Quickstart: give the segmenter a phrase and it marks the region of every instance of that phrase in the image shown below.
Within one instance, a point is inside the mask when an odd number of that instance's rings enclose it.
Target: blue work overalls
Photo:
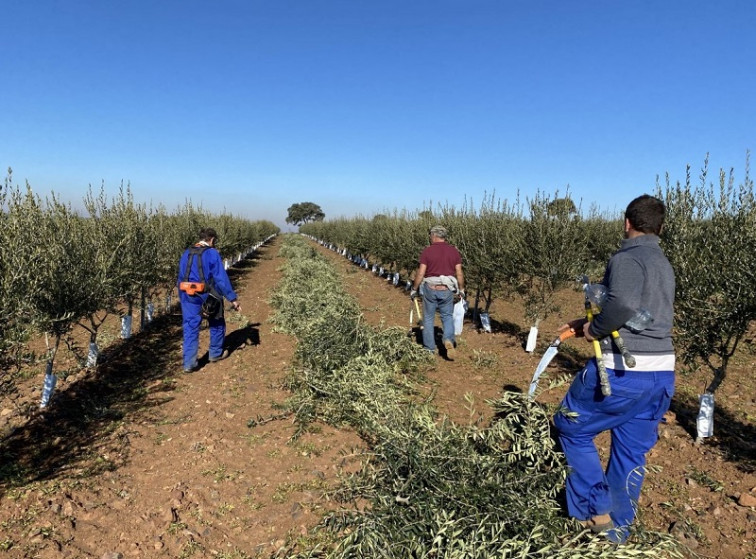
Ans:
[[[184,370],[191,370],[197,367],[199,343],[199,335],[202,318],[200,311],[203,303],[208,294],[206,293],[191,296],[179,289],[179,297],[182,309],[183,343],[183,364]],[[217,292],[230,301],[236,300],[237,296],[233,290],[219,253],[216,249],[209,247],[202,252],[202,265],[205,283],[212,283]],[[225,320],[221,314],[221,318],[209,318],[210,342],[209,355],[211,359],[220,357],[223,351],[226,327]],[[182,255],[179,263],[178,276],[178,283],[182,282],[186,276],[186,271],[191,249],[187,249]],[[192,260],[192,267],[189,271],[188,281],[199,282],[198,260],[195,256]]]
[[[609,514],[617,529],[610,534],[611,539],[620,542],[626,540],[629,525],[633,522],[645,472],[646,454],[658,440],[658,425],[669,407],[674,390],[674,371],[644,371],[607,369],[611,388],[611,396],[602,396],[595,357],[577,375],[561,404],[562,409],[554,416],[554,423],[559,433],[559,439],[570,469],[566,484],[567,505],[570,516],[580,520],[588,520],[598,515]],[[611,448],[605,473],[593,439],[600,433],[607,430],[611,431]],[[572,411],[576,417],[570,417]]]

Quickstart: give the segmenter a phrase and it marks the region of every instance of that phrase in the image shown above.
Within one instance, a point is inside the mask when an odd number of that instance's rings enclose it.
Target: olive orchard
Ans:
[[[273,223],[266,221],[251,222],[228,214],[214,215],[188,204],[171,213],[160,207],[156,208],[135,203],[130,188],[122,185],[114,197],[110,200],[102,187],[97,195],[90,191],[82,202],[85,210],[81,216],[53,193],[43,200],[27,183],[23,188],[14,184],[10,170],[0,191],[0,228],[4,236],[0,251],[0,340],[0,358],[5,370],[22,356],[25,340],[34,332],[44,334],[47,341],[47,373],[51,375],[56,354],[62,340],[78,351],[70,335],[78,324],[90,333],[90,354],[85,357],[89,366],[95,363],[98,330],[107,316],[117,313],[128,319],[123,337],[129,337],[132,310],[138,305],[142,313],[141,325],[145,327],[148,317],[147,308],[154,308],[153,300],[160,293],[169,293],[176,281],[177,262],[182,251],[193,242],[202,226],[215,227],[220,237],[219,249],[222,255],[233,262],[279,231]],[[83,366],[85,356],[78,354]]]
[[[558,309],[553,302],[554,291],[575,284],[576,275],[588,274],[593,281],[600,281],[609,256],[618,248],[622,233],[622,216],[603,212],[593,204],[585,213],[568,198],[538,192],[531,200],[510,202],[488,195],[477,209],[470,200],[458,209],[447,205],[415,212],[404,210],[369,218],[364,216],[304,224],[299,231],[409,278],[413,274],[430,226],[439,221],[449,230],[449,241],[461,249],[468,293],[475,294],[475,311],[481,300],[486,311],[494,297],[522,296],[526,315],[534,326]],[[714,374],[706,392],[713,393],[726,376],[727,364],[756,317],[756,204],[747,156],[744,177],[737,185],[734,170],[720,170],[717,184],[708,181],[708,159],[704,164],[698,185],[692,184],[688,167],[684,184],[667,178],[665,185],[656,184],[656,195],[665,201],[668,213],[661,243],[674,269],[677,280],[674,336],[676,347],[687,370],[703,365]]]

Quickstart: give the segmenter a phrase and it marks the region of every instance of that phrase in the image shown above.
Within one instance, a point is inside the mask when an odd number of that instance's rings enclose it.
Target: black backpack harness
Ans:
[[[203,293],[207,290],[208,286],[205,281],[204,272],[202,264],[202,254],[210,247],[201,245],[196,245],[189,248],[189,255],[184,276],[179,285],[179,289],[192,296]],[[199,281],[195,282],[189,281],[189,277],[195,257],[197,258],[197,262],[199,277]]]
[[[206,282],[202,265],[202,254],[210,247],[201,245],[196,245],[189,248],[189,254],[186,268],[183,280],[179,285],[179,289],[191,296],[198,296],[199,294],[207,292],[208,296],[202,305],[201,314],[204,318],[222,318],[223,312],[222,297],[219,295],[212,282]],[[199,282],[193,282],[189,281],[189,277],[195,256],[197,260],[199,278]]]

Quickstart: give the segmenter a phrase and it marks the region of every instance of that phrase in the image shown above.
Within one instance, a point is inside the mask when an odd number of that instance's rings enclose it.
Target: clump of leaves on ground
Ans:
[[[548,412],[522,394],[510,392],[491,403],[496,416],[489,426],[460,426],[439,417],[430,402],[417,401],[411,379],[429,356],[400,329],[375,330],[364,324],[356,301],[345,293],[332,266],[300,237],[291,237],[281,254],[287,257],[284,279],[273,297],[277,327],[298,337],[297,363],[290,382],[294,395],[287,404],[303,430],[313,420],[354,427],[369,444],[360,471],[346,479],[336,495],[343,503],[369,505],[346,507],[325,517],[318,529],[318,543],[306,549],[286,550],[287,557],[386,558],[431,557],[458,558],[539,557],[682,557],[674,540],[661,534],[638,532],[631,542],[618,548],[593,535],[565,516],[557,498],[568,470],[550,434]]]

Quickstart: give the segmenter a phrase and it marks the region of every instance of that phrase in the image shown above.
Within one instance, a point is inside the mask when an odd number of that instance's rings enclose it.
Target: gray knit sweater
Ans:
[[[651,233],[623,240],[620,249],[610,259],[602,283],[607,287],[607,298],[600,313],[595,316],[590,328],[591,335],[602,340],[604,351],[610,350],[611,338],[605,338],[617,329],[625,342],[627,349],[633,354],[673,354],[672,333],[675,280],[673,269],[659,245],[659,237]],[[649,311],[653,317],[653,324],[637,334],[623,326],[641,309]]]

